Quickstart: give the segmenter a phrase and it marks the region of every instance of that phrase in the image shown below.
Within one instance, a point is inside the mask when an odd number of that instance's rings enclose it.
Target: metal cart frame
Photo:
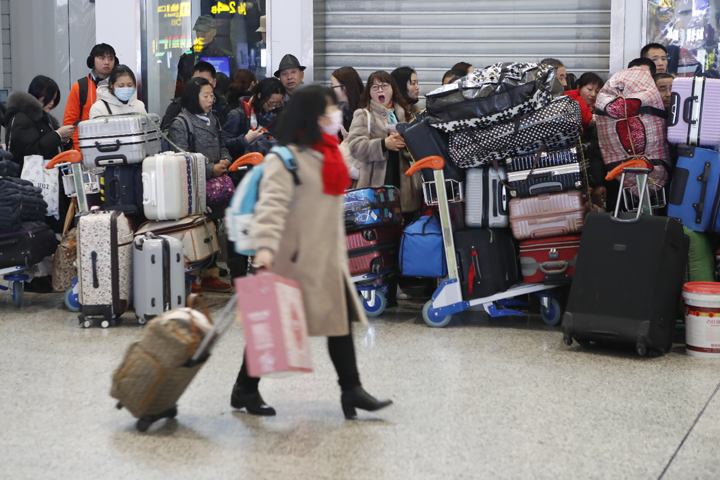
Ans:
[[[438,156],[431,156],[418,161],[405,174],[411,175],[421,168],[430,168],[434,170],[435,187],[437,191],[439,213],[448,273],[448,278],[442,281],[430,300],[423,307],[423,318],[428,325],[434,327],[444,327],[450,323],[453,314],[459,313],[475,306],[481,306],[493,318],[512,315],[521,316],[523,312],[506,308],[513,306],[527,306],[527,303],[516,300],[515,297],[530,294],[534,294],[539,297],[542,305],[540,313],[545,323],[552,326],[558,325],[562,318],[562,310],[558,299],[560,295],[556,290],[563,285],[528,284],[522,283],[512,287],[508,290],[491,296],[467,301],[463,299],[462,289],[458,277],[456,256],[450,218],[448,195],[443,169],[445,162],[443,158]]]

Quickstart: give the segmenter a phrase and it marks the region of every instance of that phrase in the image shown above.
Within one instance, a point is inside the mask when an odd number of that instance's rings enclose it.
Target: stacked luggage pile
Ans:
[[[205,156],[198,154],[160,153],[161,146],[157,115],[117,115],[79,123],[79,140],[83,167],[90,173],[100,177],[102,204],[79,214],[77,236],[78,254],[77,259],[81,326],[91,327],[96,318],[101,318],[101,326],[108,327],[133,304],[138,321],[142,324],[165,311],[185,306],[186,295],[185,271],[203,265],[220,250],[214,224],[205,217],[206,207]]]
[[[378,289],[385,278],[397,271],[400,242],[402,234],[402,218],[399,189],[392,186],[377,187],[351,190],[346,193],[344,204],[344,220],[347,234],[346,241],[348,251],[350,276],[359,285],[359,289],[363,295],[363,304],[367,314],[373,316],[381,314],[386,304],[385,295]]]
[[[517,249],[513,238],[521,240],[522,272],[527,283],[566,284],[570,279],[584,218],[589,209],[589,198],[581,189],[586,188],[582,152],[578,145],[581,129],[581,114],[579,104],[565,96],[552,68],[535,64],[504,63],[474,72],[457,82],[441,88],[427,95],[427,110],[429,117],[418,124],[399,129],[416,161],[436,154],[445,160],[444,174],[448,201],[457,201],[456,184],[464,180],[465,228],[454,228],[454,246],[457,258],[457,272],[464,302],[486,298],[508,290],[520,281]],[[551,324],[558,324],[560,317],[559,311],[544,320]]]

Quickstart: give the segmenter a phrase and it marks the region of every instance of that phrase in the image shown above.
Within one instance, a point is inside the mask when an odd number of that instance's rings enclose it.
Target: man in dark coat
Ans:
[[[184,86],[193,76],[193,70],[195,66],[201,58],[210,57],[227,57],[229,60],[231,74],[237,71],[236,59],[232,53],[220,47],[215,39],[217,32],[217,25],[215,19],[210,15],[205,15],[198,18],[195,24],[194,29],[197,39],[196,43],[193,49],[182,55],[178,64],[178,74],[176,84],[175,98],[181,97]]]

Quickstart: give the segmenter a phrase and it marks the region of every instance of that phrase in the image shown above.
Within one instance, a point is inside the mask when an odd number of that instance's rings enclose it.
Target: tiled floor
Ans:
[[[106,330],[78,328],[76,317],[60,307],[61,295],[27,295],[22,310],[13,309],[8,293],[0,294],[0,478],[23,479],[194,479],[199,478],[286,479],[430,479],[439,478],[658,479],[720,478],[720,361],[688,357],[680,344],[666,357],[640,360],[633,352],[564,346],[559,329],[545,326],[538,316],[492,320],[482,313],[466,312],[445,329],[427,328],[420,316],[421,301],[406,302],[372,322],[371,329],[355,329],[363,385],[374,395],[393,398],[395,405],[375,414],[361,414],[361,421],[345,421],[340,408],[338,389],[323,339],[312,339],[316,373],[261,382],[262,394],[278,411],[278,417],[258,418],[230,410],[229,394],[240,363],[243,344],[241,328],[233,327],[180,401],[178,419],[159,422],[145,435],[135,431],[133,418],[125,411],[117,411],[109,395],[110,377],[128,345],[141,333],[128,314],[126,324]],[[207,298],[216,313],[228,297],[213,294]]]

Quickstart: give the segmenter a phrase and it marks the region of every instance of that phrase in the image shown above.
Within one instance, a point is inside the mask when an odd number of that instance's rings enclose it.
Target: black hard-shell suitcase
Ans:
[[[680,223],[673,218],[642,215],[637,221],[621,221],[606,213],[590,213],[586,218],[569,298],[562,325],[565,341],[569,346],[574,338],[582,345],[591,342],[634,345],[639,354],[661,355],[667,353],[671,347],[688,255],[689,242]]]
[[[142,165],[138,164],[126,165],[106,166],[105,171],[101,179],[101,193],[105,208],[105,210],[116,211],[121,211],[127,216],[143,215]]]
[[[582,160],[582,149],[578,146],[566,149],[541,153],[539,159],[534,154],[508,158],[505,165],[508,173],[508,182],[512,188],[510,192],[512,196],[526,197],[548,193],[563,192],[580,188],[584,179],[584,166]]]
[[[35,222],[22,222],[21,229],[15,232],[0,233],[0,268],[5,268],[19,266],[31,266],[38,263],[48,256],[53,255],[56,250],[58,243],[55,234],[45,223]]]
[[[454,236],[458,273],[465,301],[490,296],[503,291],[518,283],[519,279],[517,251],[509,229],[468,229],[456,232]]]
[[[398,124],[396,128],[398,132],[402,137],[413,159],[417,161],[430,156],[441,156],[445,161],[445,166],[443,170],[446,180],[455,180],[461,182],[465,180],[465,172],[453,164],[448,154],[448,135],[431,126],[427,118],[421,121],[410,124]],[[420,171],[424,181],[434,181],[434,174],[432,169],[424,169]]]

